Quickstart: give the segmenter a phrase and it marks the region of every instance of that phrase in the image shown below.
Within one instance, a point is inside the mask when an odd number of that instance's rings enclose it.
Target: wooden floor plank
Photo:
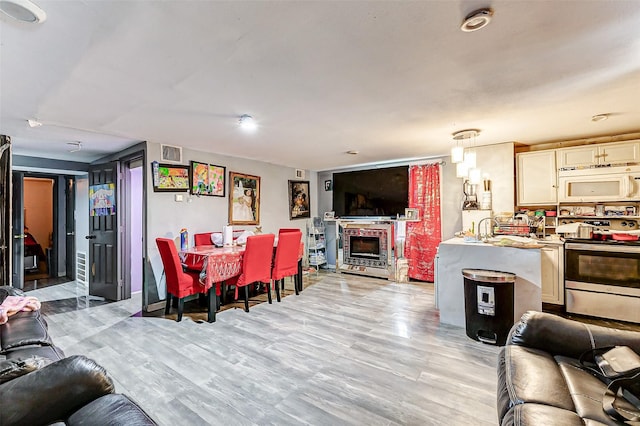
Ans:
[[[187,315],[180,324],[169,318],[139,316],[140,294],[127,301],[94,305],[79,296],[74,283],[38,289],[29,293],[49,302],[49,308],[43,308],[53,340],[68,354],[85,354],[103,365],[116,383],[116,390],[133,398],[161,425],[190,424],[279,425],[411,425],[496,424],[495,385],[498,348],[469,339],[463,329],[440,324],[434,301],[434,285],[426,283],[399,284],[384,280],[344,274],[320,273],[299,296],[289,295],[279,303],[254,305],[248,314],[240,309],[229,309],[218,314],[216,323],[197,323]]]

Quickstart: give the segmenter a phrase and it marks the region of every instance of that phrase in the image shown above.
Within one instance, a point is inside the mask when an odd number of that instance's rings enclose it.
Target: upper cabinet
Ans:
[[[517,165],[517,191],[518,205],[549,205],[557,203],[557,178],[556,155],[555,149],[542,151],[521,153],[516,155]]]
[[[612,164],[633,163],[640,162],[640,142],[636,141],[627,141],[629,142],[611,143],[564,148],[560,148],[556,150],[558,164],[558,168],[587,167]]]

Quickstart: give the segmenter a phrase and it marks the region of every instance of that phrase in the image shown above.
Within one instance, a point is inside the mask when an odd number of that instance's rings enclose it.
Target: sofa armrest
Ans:
[[[156,425],[155,421],[138,405],[125,395],[119,394],[110,394],[99,398],[82,407],[67,419],[66,424],[70,426],[93,424],[105,424],[107,423],[111,426],[151,426]]]
[[[31,424],[47,424],[64,419],[84,405],[104,395],[115,392],[113,383],[104,369],[93,361],[83,356],[73,356],[50,364],[38,370],[19,377],[0,385],[0,422],[3,426]]]
[[[640,354],[640,332],[612,328],[583,323],[543,312],[527,311],[512,328],[507,339],[507,344],[513,344],[543,350],[553,355],[560,355],[577,358],[586,351],[595,348],[619,345],[629,346]]]

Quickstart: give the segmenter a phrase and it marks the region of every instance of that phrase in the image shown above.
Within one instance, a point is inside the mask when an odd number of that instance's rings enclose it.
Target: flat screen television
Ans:
[[[397,167],[381,168],[337,173],[333,173],[333,209],[337,217],[364,217],[368,216],[383,217],[394,217],[405,214],[405,209],[408,205],[408,166]]]

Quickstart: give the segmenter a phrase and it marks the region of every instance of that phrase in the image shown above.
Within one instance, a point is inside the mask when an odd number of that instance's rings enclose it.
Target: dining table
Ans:
[[[242,270],[242,259],[246,248],[245,245],[220,246],[210,245],[202,245],[179,251],[179,255],[184,266],[188,268],[191,265],[202,265],[200,276],[201,283],[208,288],[214,285],[221,286],[226,281],[241,274]],[[304,253],[304,243],[301,241],[298,257],[298,275],[296,280],[296,286],[300,292],[302,289],[302,260]],[[274,244],[274,253],[277,246],[277,240]]]

